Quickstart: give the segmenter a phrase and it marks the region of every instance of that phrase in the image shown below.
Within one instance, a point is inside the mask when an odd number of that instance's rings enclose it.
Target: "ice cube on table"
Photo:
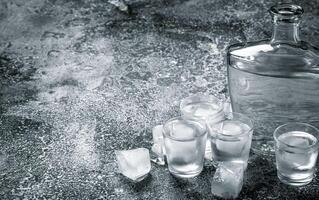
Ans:
[[[157,143],[156,143],[152,145],[151,150],[151,161],[155,163],[160,165],[164,165],[165,163],[164,157],[163,146],[161,144]]]
[[[136,148],[138,149],[115,151],[117,161],[120,172],[121,173],[128,178],[136,182],[143,180],[146,177],[150,171],[151,167],[150,159],[149,150],[145,148]]]
[[[204,158],[208,160],[212,160],[213,159],[212,156],[211,142],[209,138],[208,138],[206,142],[205,153]]]
[[[152,130],[152,133],[154,145],[156,143],[162,143],[163,141],[163,125],[159,125],[155,126]]]
[[[151,150],[151,161],[155,163],[160,165],[164,165],[165,163],[164,157],[165,153],[164,139],[163,134],[163,125],[157,125],[152,129],[153,143]]]
[[[220,197],[228,199],[237,198],[242,188],[243,184],[244,169],[244,165],[240,163],[226,162],[221,162],[223,163],[219,163],[211,183],[211,190],[212,194],[213,194]]]
[[[232,107],[230,102],[225,102],[223,106],[223,108],[225,113],[229,113],[232,112]]]

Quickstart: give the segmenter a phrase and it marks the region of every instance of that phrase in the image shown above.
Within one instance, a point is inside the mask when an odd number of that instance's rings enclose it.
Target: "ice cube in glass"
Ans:
[[[156,143],[162,143],[163,141],[163,125],[156,125],[152,130],[153,141],[154,145]]]
[[[319,130],[313,126],[309,124],[303,123],[287,123],[277,128],[274,133],[275,143],[276,160],[277,172],[278,178],[284,183],[289,185],[300,186],[305,185],[311,182],[314,176],[315,171],[317,167],[315,167],[318,155],[318,146]]]
[[[186,120],[180,117],[176,117],[169,120],[165,123],[164,128],[164,141],[168,166],[170,173],[177,177],[186,178],[190,178],[198,175],[202,171],[203,167],[205,148],[207,133],[206,126],[196,121]]]

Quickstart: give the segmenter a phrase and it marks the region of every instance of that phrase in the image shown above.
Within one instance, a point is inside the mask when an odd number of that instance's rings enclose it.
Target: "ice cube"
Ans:
[[[120,11],[127,12],[128,12],[128,7],[125,3],[124,1],[120,0],[109,0],[109,4],[110,3],[117,7]]]
[[[209,138],[206,142],[205,155],[204,154],[205,159],[210,160],[212,160],[212,155],[211,142]]]
[[[127,150],[115,151],[117,161],[120,172],[121,173],[125,176],[132,180],[136,182],[143,180],[148,174],[150,172],[151,166],[150,159],[149,150],[144,148],[136,148],[138,149]]]
[[[229,113],[232,112],[232,107],[230,102],[225,102],[224,105],[224,111],[225,113]]]
[[[243,150],[244,150],[246,142],[247,142],[245,138],[239,138],[237,139],[226,140],[218,139],[215,140],[216,144],[217,151],[218,151],[224,155],[238,157],[241,155]]]
[[[307,147],[311,145],[309,139],[305,137],[286,137],[284,141],[284,142],[290,146],[296,147],[300,147],[303,148]],[[295,131],[295,133],[293,132],[290,133],[292,134],[299,134],[299,132]]]
[[[154,145],[156,143],[162,143],[163,141],[163,125],[159,125],[155,126],[152,130],[152,133]]]
[[[193,114],[196,110],[198,106],[197,104],[191,104],[184,106],[185,107],[181,108],[182,110],[182,114],[185,113],[187,113],[193,115]]]
[[[238,135],[242,133],[247,129],[243,123],[238,121],[225,121],[223,124],[223,134],[226,135]]]
[[[198,129],[195,125],[190,123],[188,124],[187,124],[183,122],[176,122],[178,123],[174,123],[172,128],[173,128],[172,132],[171,133],[172,136],[181,139],[188,139],[193,138],[196,134],[196,130]]]
[[[163,151],[164,149],[162,144],[156,143],[152,145],[151,152],[151,161],[155,163],[160,165],[164,165],[165,163],[164,157],[164,153]]]
[[[204,118],[212,114],[212,111],[215,112],[213,111],[217,112],[214,110],[213,110],[211,105],[206,103],[200,103],[200,105],[199,103],[194,111],[194,115],[199,117]]]
[[[216,139],[215,140],[217,149],[225,154],[235,156],[239,156],[245,148],[246,144],[250,146],[250,136],[248,135],[246,136],[237,137],[231,138],[223,138],[223,136],[221,136]],[[238,121],[224,121],[222,129],[223,135],[238,135],[243,133],[249,131],[249,126]]]
[[[208,116],[211,116],[215,114],[220,110],[220,106],[216,104],[202,102],[195,105],[197,105],[196,109],[194,109],[194,116],[199,117],[203,119],[207,119]]]
[[[312,168],[314,162],[315,164],[316,160],[316,154],[305,154],[289,152],[282,152],[282,162],[286,163],[287,165],[300,170],[306,170]]]
[[[169,163],[169,160],[179,160],[179,162],[184,163],[192,163],[198,157],[200,149],[197,147],[201,146],[197,143],[199,142],[194,140],[189,141],[185,142],[187,141],[182,142],[168,139],[166,139],[165,142],[166,151],[168,156],[167,157]],[[175,161],[171,161],[174,162],[175,164]]]
[[[164,141],[163,132],[163,125],[157,125],[152,129],[153,143],[151,150],[151,161],[152,161],[160,165],[164,165],[165,163],[164,159],[165,151]]]
[[[243,183],[244,169],[244,165],[239,163],[228,162],[224,162],[219,164],[217,168],[211,183],[211,190],[212,194],[213,194],[220,197],[229,199],[233,198],[237,198],[242,188]]]
[[[291,132],[285,133],[279,136],[278,140],[283,142],[286,145],[283,145],[279,143],[281,151],[277,152],[280,154],[279,158],[290,167],[296,168],[300,170],[305,170],[311,168],[316,161],[316,153],[312,153],[302,150],[312,145],[312,141],[313,141],[317,140],[313,136],[305,132],[297,131],[293,131]],[[311,138],[313,137],[314,139]]]

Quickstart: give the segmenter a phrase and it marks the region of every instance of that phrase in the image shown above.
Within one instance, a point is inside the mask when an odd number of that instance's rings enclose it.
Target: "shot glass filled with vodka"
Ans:
[[[315,165],[317,160],[318,152],[318,141],[319,133],[318,129],[311,125],[304,123],[288,123],[278,127],[274,132],[275,146],[276,158],[277,174],[279,179],[284,183],[289,185],[300,186],[305,185],[311,182],[314,176],[315,169]]]

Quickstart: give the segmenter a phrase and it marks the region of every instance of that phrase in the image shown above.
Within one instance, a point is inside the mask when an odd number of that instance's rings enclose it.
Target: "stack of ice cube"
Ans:
[[[164,157],[165,153],[164,143],[163,130],[163,125],[157,125],[152,129],[153,143],[151,150],[151,160],[156,163],[160,165],[164,165],[165,163]]]
[[[151,167],[150,159],[149,150],[144,148],[138,148],[136,149],[129,150],[115,151],[115,152],[118,165],[120,173],[121,173],[128,178],[135,182],[141,181],[142,180],[147,176],[150,171]]]
[[[230,199],[237,198],[242,188],[243,184],[244,169],[244,165],[240,163],[228,162],[220,162],[218,166],[215,173],[211,183],[211,188],[212,194],[223,198]]]

